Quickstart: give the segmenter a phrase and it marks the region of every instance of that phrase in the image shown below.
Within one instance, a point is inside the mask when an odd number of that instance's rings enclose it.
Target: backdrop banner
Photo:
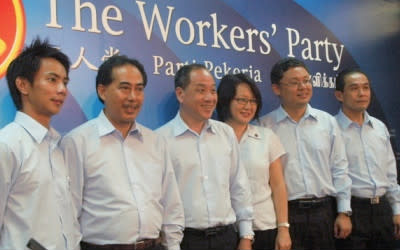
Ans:
[[[182,65],[195,62],[205,64],[215,77],[217,83],[227,73],[247,73],[256,81],[262,93],[263,101],[262,116],[279,106],[279,100],[271,92],[269,73],[273,64],[282,57],[293,57],[303,60],[311,71],[314,90],[311,105],[333,114],[337,113],[339,105],[334,96],[336,76],[339,71],[350,66],[360,66],[369,76],[372,84],[373,98],[369,113],[385,122],[392,136],[392,142],[398,160],[400,155],[397,150],[400,146],[397,138],[400,128],[400,72],[399,67],[400,47],[400,1],[378,1],[372,0],[356,1],[330,0],[320,1],[300,0],[294,1],[284,0],[276,1],[254,0],[250,1],[232,0],[74,0],[67,1],[55,0],[2,0],[0,4],[0,109],[0,128],[12,121],[16,112],[8,90],[5,74],[8,65],[24,46],[38,36],[46,38],[70,57],[72,64],[70,74],[69,95],[61,113],[52,119],[52,125],[63,134],[86,121],[97,116],[102,107],[95,90],[95,77],[100,64],[114,54],[123,54],[137,59],[144,64],[148,77],[143,108],[138,118],[139,122],[153,129],[162,125],[176,114],[178,104],[175,98],[173,76]]]

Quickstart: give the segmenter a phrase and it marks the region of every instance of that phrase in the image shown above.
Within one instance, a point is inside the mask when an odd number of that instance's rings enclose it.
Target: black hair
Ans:
[[[183,66],[176,72],[174,81],[175,85],[175,89],[178,87],[182,87],[180,88],[184,89],[189,85],[190,81],[190,73],[194,70],[200,69],[204,69],[208,71],[204,64],[190,64],[189,65],[185,65]]]
[[[346,76],[350,75],[354,73],[360,73],[366,76],[369,83],[369,79],[366,73],[361,70],[361,69],[357,67],[352,67],[354,68],[349,68],[345,69],[340,72],[339,73],[336,78],[336,90],[339,91],[343,92],[344,90],[345,84],[345,80]]]
[[[301,61],[295,58],[284,58],[275,63],[271,70],[270,76],[271,82],[271,84],[279,84],[280,80],[283,78],[283,74],[290,69],[296,67],[300,67],[304,68],[309,74],[309,70],[305,64]]]
[[[241,84],[245,84],[249,86],[256,100],[257,104],[257,108],[253,119],[259,119],[259,113],[262,107],[262,99],[261,94],[256,84],[250,77],[242,73],[237,74],[230,74],[226,75],[222,78],[220,82],[217,90],[218,96],[218,100],[216,110],[217,108],[218,119],[221,121],[226,121],[232,117],[230,109],[230,105],[236,95],[237,86]]]
[[[104,103],[102,99],[100,97],[98,92],[97,91],[98,85],[102,85],[107,86],[111,84],[113,80],[113,76],[112,72],[114,68],[129,64],[137,68],[141,74],[143,79],[143,83],[144,87],[146,86],[147,82],[147,75],[144,69],[144,67],[138,60],[130,58],[124,55],[116,55],[112,56],[101,64],[98,71],[96,78],[96,89],[97,95],[99,99],[102,103]]]
[[[70,62],[69,58],[66,55],[49,43],[47,39],[42,41],[39,37],[36,37],[29,46],[26,46],[23,50],[10,64],[7,69],[6,77],[11,96],[13,100],[14,104],[18,110],[22,110],[22,103],[21,94],[16,85],[16,79],[19,77],[26,79],[32,85],[36,74],[39,70],[41,66],[41,60],[44,58],[52,58],[56,60],[62,64],[66,71],[67,75],[69,74]]]

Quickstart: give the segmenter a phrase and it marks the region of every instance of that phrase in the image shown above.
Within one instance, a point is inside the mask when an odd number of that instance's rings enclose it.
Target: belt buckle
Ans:
[[[377,197],[370,198],[370,203],[373,204],[379,204],[380,202],[380,197],[377,196]]]
[[[134,242],[134,247],[133,249],[135,250],[139,250],[145,248],[146,248],[146,241],[144,240],[140,241],[139,241],[135,243]]]
[[[217,234],[217,229],[215,228],[207,228],[205,231],[205,235],[206,237],[213,236]]]

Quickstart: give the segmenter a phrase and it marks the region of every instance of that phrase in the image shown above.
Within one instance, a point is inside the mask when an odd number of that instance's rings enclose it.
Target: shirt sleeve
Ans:
[[[15,177],[15,171],[17,166],[17,162],[15,156],[10,150],[8,146],[0,142],[0,230],[4,222],[4,215],[6,207],[8,196],[11,190],[11,187],[14,181]]]
[[[351,188],[352,182],[348,172],[348,163],[343,139],[341,134],[340,129],[335,119],[333,125],[333,131],[332,135],[333,139],[332,145],[332,149],[330,157],[330,163],[332,170],[333,184],[336,190],[337,210],[338,212],[342,212],[351,211],[351,207],[350,203],[351,197]]]
[[[268,143],[268,150],[270,162],[268,163],[270,164],[279,158],[286,154],[285,150],[280,140],[276,134],[271,130],[270,129],[269,135],[267,138],[268,141],[265,143]]]
[[[179,250],[181,241],[183,237],[184,221],[184,210],[174,172],[170,156],[166,146],[166,143],[163,139],[163,148],[165,168],[164,170],[162,187],[163,193],[161,202],[164,207],[163,216],[163,221],[162,230],[164,234],[165,238],[165,244],[169,250]]]
[[[69,171],[70,183],[70,187],[72,198],[73,205],[76,213],[77,218],[79,218],[81,213],[83,197],[84,177],[84,173],[82,155],[80,155],[79,150],[76,143],[72,137],[66,137],[63,138],[60,144],[60,148],[62,149],[66,165]]]
[[[397,182],[397,171],[396,162],[393,151],[390,141],[390,136],[386,126],[384,128],[387,139],[386,139],[384,155],[386,156],[386,161],[382,167],[386,167],[387,169],[387,176],[389,183],[389,187],[387,191],[386,196],[392,208],[393,214],[396,215],[400,214],[400,188]]]
[[[235,212],[239,229],[239,236],[250,235],[254,235],[252,228],[253,213],[252,200],[250,186],[246,172],[242,163],[240,159],[239,148],[236,138],[232,130],[230,135],[233,147],[231,158],[232,159],[232,163],[230,175],[230,190],[232,207]]]

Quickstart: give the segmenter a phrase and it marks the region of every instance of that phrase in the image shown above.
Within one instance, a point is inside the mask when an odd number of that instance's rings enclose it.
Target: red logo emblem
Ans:
[[[1,0],[0,7],[0,50],[0,78],[2,78],[5,74],[8,66],[12,60],[16,57],[23,47],[25,40],[26,27],[25,14],[23,7],[22,0]]]

